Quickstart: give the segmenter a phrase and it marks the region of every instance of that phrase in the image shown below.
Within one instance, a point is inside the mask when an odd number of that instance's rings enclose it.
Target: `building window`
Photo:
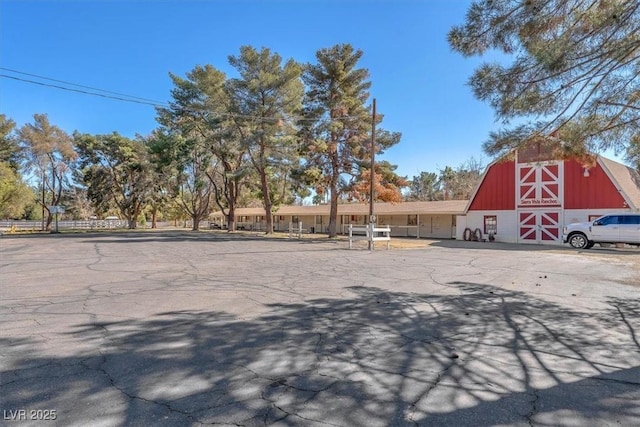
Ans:
[[[292,216],[292,223],[294,224],[298,224],[299,222],[299,217],[297,216]]]
[[[256,222],[262,222],[264,220],[264,216],[257,216],[256,218]]]
[[[417,215],[408,215],[407,224],[409,226],[413,226],[417,225]]]
[[[592,221],[596,220],[596,219],[601,217],[603,215],[589,215],[588,217],[588,221]]]
[[[493,215],[489,215],[491,216],[484,216],[484,234],[497,234],[497,216]]]

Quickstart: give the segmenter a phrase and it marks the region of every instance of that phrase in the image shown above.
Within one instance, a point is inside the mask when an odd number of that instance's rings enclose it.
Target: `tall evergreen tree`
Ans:
[[[242,46],[238,56],[229,56],[229,63],[239,72],[239,78],[230,80],[229,85],[232,102],[231,112],[253,167],[257,173],[260,181],[261,196],[265,210],[266,232],[270,234],[273,230],[273,211],[279,204],[287,202],[291,194],[291,182],[290,175],[297,162],[295,119],[301,111],[304,88],[301,78],[301,66],[291,59],[282,64],[282,58],[265,47],[258,51],[250,46]]]
[[[242,143],[241,132],[244,128],[236,126],[230,115],[231,103],[227,81],[225,74],[210,65],[198,66],[186,74],[186,80],[170,73],[174,86],[171,92],[172,98],[169,109],[158,109],[158,121],[168,129],[178,133],[183,137],[172,141],[183,143],[198,141],[198,147],[212,155],[211,164],[204,170],[209,179],[216,204],[226,216],[229,231],[235,231],[235,211],[240,194],[243,180],[248,172],[246,149]],[[171,153],[181,154],[183,150],[172,150]]]
[[[489,51],[498,51],[514,59],[510,65],[495,63],[481,65],[469,80],[476,98],[490,103],[498,118],[509,126],[512,121],[525,122],[491,134],[484,148],[490,154],[499,154],[516,146],[530,137],[553,135],[562,139],[569,154],[583,154],[587,151],[612,148],[621,151],[634,145],[640,145],[640,2],[635,0],[477,0],[469,7],[465,23],[451,29],[448,39],[452,48],[466,56],[482,55]]]
[[[356,67],[363,54],[362,50],[355,50],[350,44],[340,44],[332,47],[319,50],[316,54],[317,63],[307,65],[303,78],[308,88],[305,99],[305,117],[302,131],[303,145],[300,149],[305,156],[305,175],[310,183],[315,185],[317,193],[322,194],[328,192],[330,202],[329,237],[335,237],[337,233],[337,216],[338,200],[343,193],[349,190],[363,169],[371,168],[369,159],[371,148],[371,111],[366,105],[369,98],[370,83],[368,70]],[[385,149],[399,142],[401,134],[385,132],[381,130],[378,134],[376,152],[381,153]],[[376,115],[376,124],[381,122],[383,115]]]
[[[420,172],[419,176],[414,176],[409,186],[409,191],[406,198],[409,201],[437,201],[440,194],[440,187],[437,173],[430,172]]]

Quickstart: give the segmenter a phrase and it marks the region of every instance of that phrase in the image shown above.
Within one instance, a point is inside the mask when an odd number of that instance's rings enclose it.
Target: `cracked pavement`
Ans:
[[[547,247],[448,241],[435,241],[420,248],[367,251],[347,249],[347,242],[322,239],[287,240],[248,235],[207,232],[162,231],[156,232],[4,236],[0,240],[0,425],[129,426],[169,425],[292,426],[454,426],[640,425],[640,251],[600,249],[581,251]],[[31,417],[31,410],[56,410],[56,420],[44,421]],[[25,410],[25,419],[15,419],[18,410]]]

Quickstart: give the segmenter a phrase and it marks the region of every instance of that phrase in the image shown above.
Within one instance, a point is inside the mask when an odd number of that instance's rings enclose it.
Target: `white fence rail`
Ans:
[[[288,238],[298,237],[296,238],[301,239],[302,237],[303,232],[307,230],[303,228],[303,223],[298,221],[297,225],[291,222],[290,221],[288,230],[289,234]]]
[[[348,232],[349,238],[349,249],[352,249],[354,241],[369,241],[369,250],[374,250],[374,242],[379,241],[386,241],[387,250],[390,248],[391,230],[389,226],[381,227],[376,227],[375,224],[370,224],[363,226],[354,226],[350,223]]]
[[[63,229],[108,229],[123,228],[127,226],[126,221],[120,220],[72,220],[74,221],[65,220],[63,221],[58,221],[58,228]],[[0,229],[9,230],[32,231],[42,230],[42,221],[0,221]],[[52,227],[56,226],[54,221]]]

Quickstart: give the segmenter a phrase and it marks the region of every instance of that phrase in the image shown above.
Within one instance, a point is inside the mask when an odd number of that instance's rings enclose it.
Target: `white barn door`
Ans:
[[[522,210],[518,212],[518,237],[519,243],[561,243],[561,235],[560,210],[534,210],[528,211]]]
[[[529,243],[546,244],[561,243],[561,218],[563,194],[563,163],[558,161],[548,161],[536,163],[522,163],[517,165],[517,176],[518,180],[516,190],[518,208],[516,212],[518,227],[518,243]]]

